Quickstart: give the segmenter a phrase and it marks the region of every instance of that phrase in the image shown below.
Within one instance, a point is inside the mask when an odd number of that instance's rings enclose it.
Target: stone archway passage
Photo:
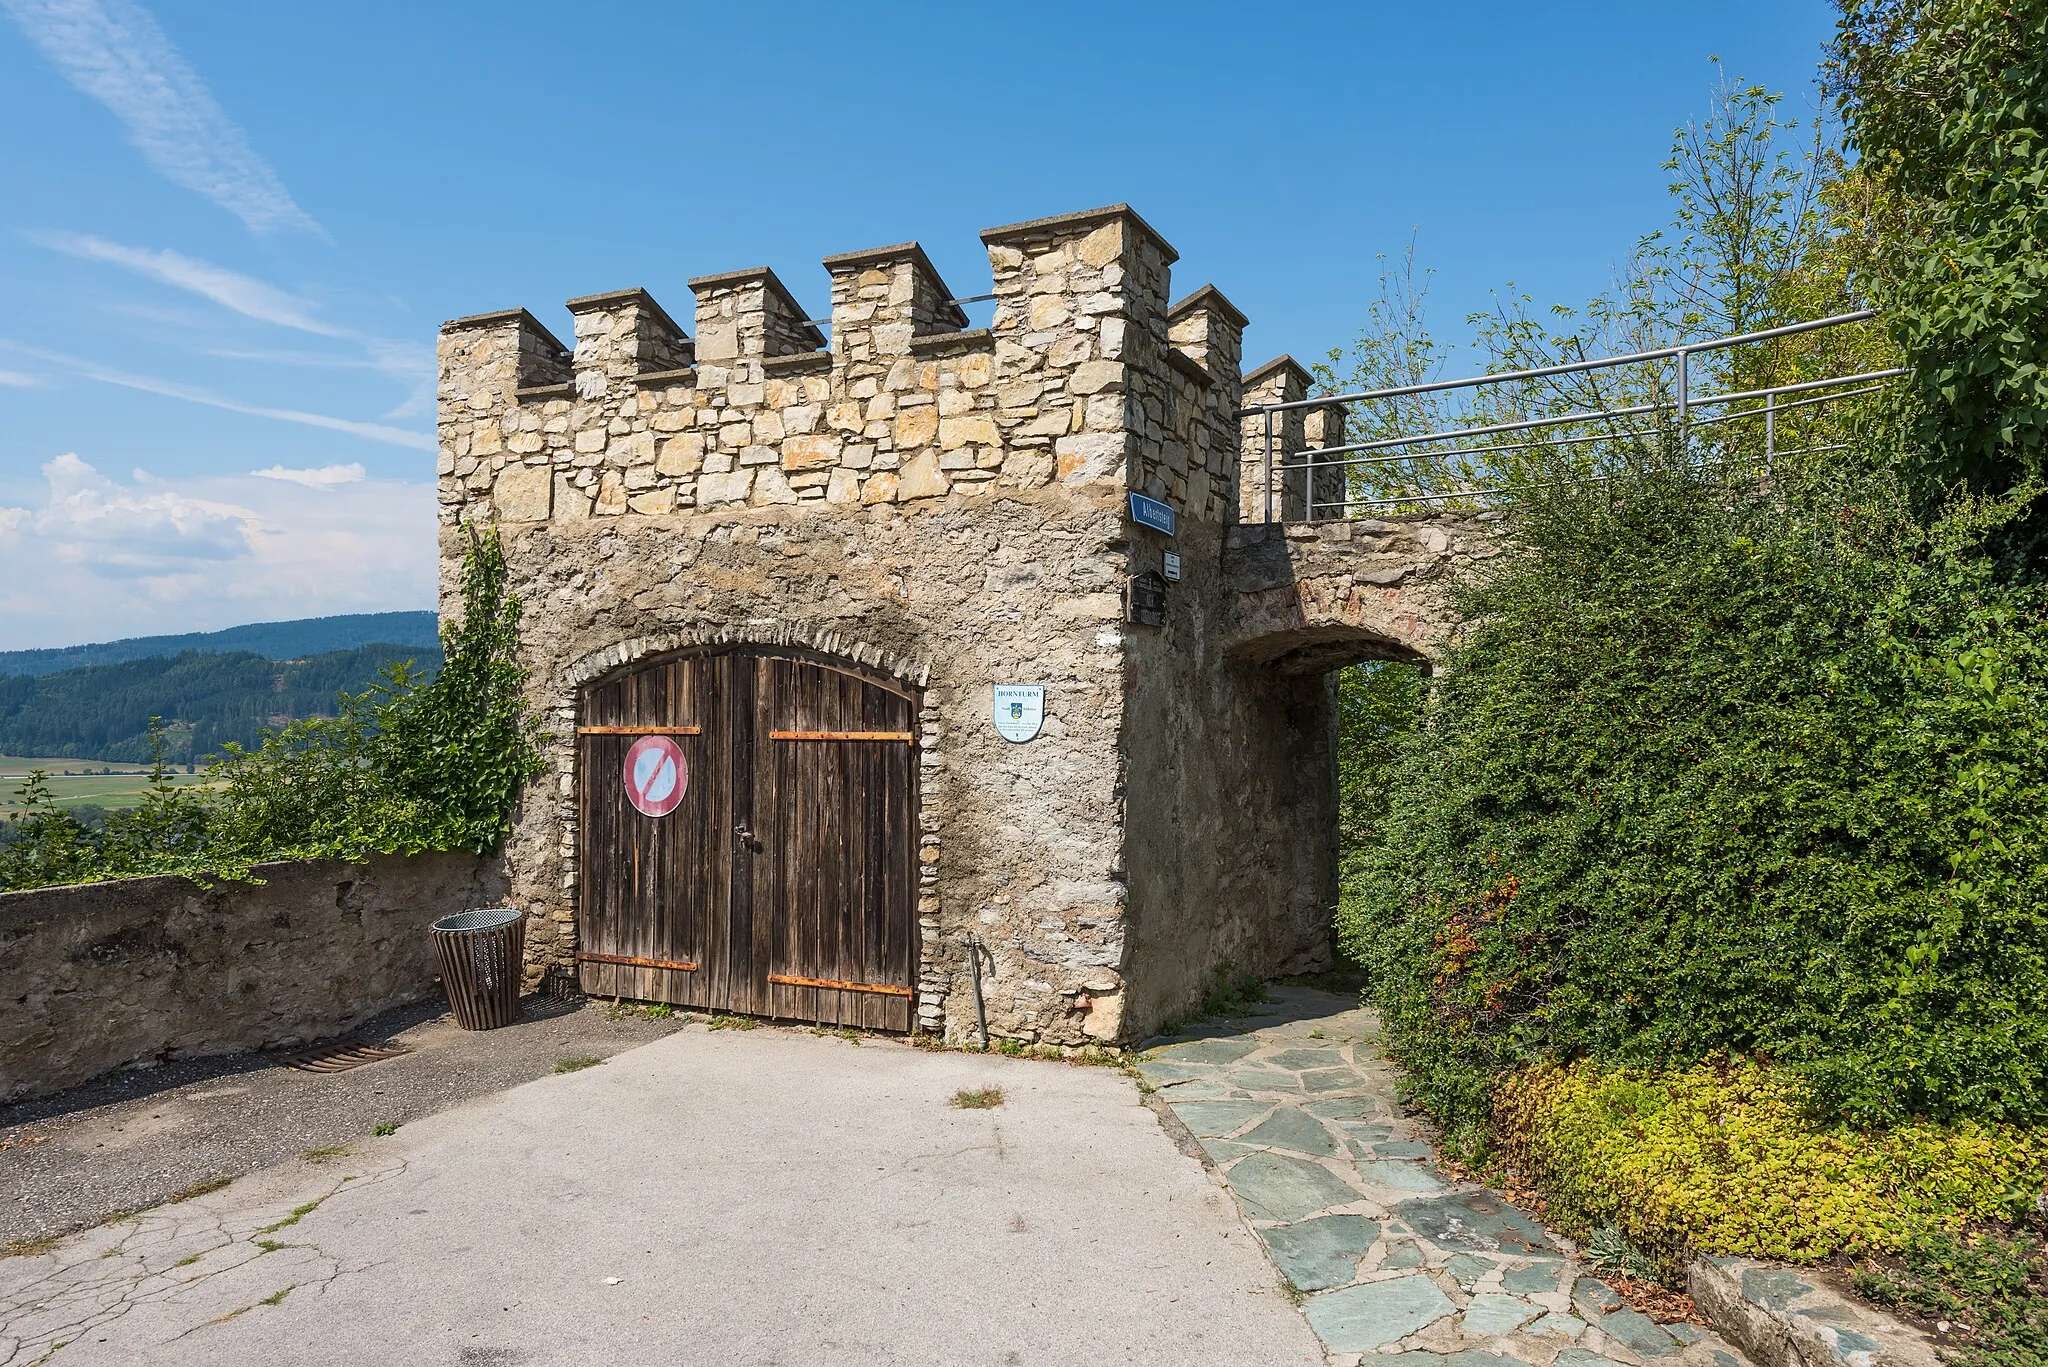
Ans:
[[[578,735],[580,841],[580,979],[588,993],[879,1029],[908,1030],[914,1005],[918,828],[915,698],[899,684],[832,656],[788,649],[744,648],[657,658],[585,686]],[[675,802],[660,742],[637,774],[628,761],[649,736],[673,743],[688,778]]]

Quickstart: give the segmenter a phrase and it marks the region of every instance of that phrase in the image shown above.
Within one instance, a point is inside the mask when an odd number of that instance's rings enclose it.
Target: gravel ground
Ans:
[[[684,1017],[658,1021],[630,1014],[614,1020],[606,1003],[528,998],[518,1024],[492,1032],[466,1032],[457,1027],[439,1002],[396,1009],[368,1022],[349,1038],[406,1046],[411,1052],[338,1073],[310,1073],[286,1066],[283,1051],[232,1056],[120,1071],[64,1093],[0,1108],[0,1244],[35,1239],[97,1225],[113,1215],[156,1206],[200,1185],[230,1179],[370,1134],[381,1124],[401,1124],[548,1074],[564,1059],[609,1057],[674,1032]]]

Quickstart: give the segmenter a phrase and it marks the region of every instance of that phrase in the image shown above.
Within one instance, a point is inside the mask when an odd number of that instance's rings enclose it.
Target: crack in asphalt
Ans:
[[[273,1203],[256,1210],[227,1211],[210,1208],[207,1197],[153,1207],[68,1238],[50,1252],[0,1261],[0,1367],[42,1367],[67,1348],[143,1307],[178,1306],[268,1257],[285,1270],[285,1284],[266,1296],[192,1324],[171,1336],[167,1343],[232,1320],[264,1304],[276,1305],[295,1291],[311,1288],[322,1294],[340,1278],[378,1264],[346,1265],[312,1241],[284,1243],[266,1237],[295,1224],[332,1199],[401,1176],[409,1166],[402,1159],[368,1172],[340,1177],[309,1201],[294,1202],[280,1218]],[[12,1268],[36,1268],[31,1277],[5,1286]]]

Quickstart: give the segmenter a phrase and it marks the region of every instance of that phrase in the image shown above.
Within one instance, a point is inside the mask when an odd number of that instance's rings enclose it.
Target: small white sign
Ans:
[[[1164,576],[1168,581],[1179,582],[1182,578],[1182,564],[1180,555],[1176,553],[1166,552],[1163,557],[1164,565]]]
[[[998,734],[1008,741],[1019,743],[1030,741],[1040,732],[1044,714],[1044,686],[995,684],[993,691],[993,723]]]

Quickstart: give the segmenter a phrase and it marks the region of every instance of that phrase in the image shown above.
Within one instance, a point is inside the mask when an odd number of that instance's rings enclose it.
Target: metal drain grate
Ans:
[[[301,1071],[327,1073],[346,1071],[370,1063],[409,1053],[409,1047],[395,1044],[374,1045],[358,1040],[346,1039],[314,1047],[290,1056],[284,1060],[285,1066]]]

